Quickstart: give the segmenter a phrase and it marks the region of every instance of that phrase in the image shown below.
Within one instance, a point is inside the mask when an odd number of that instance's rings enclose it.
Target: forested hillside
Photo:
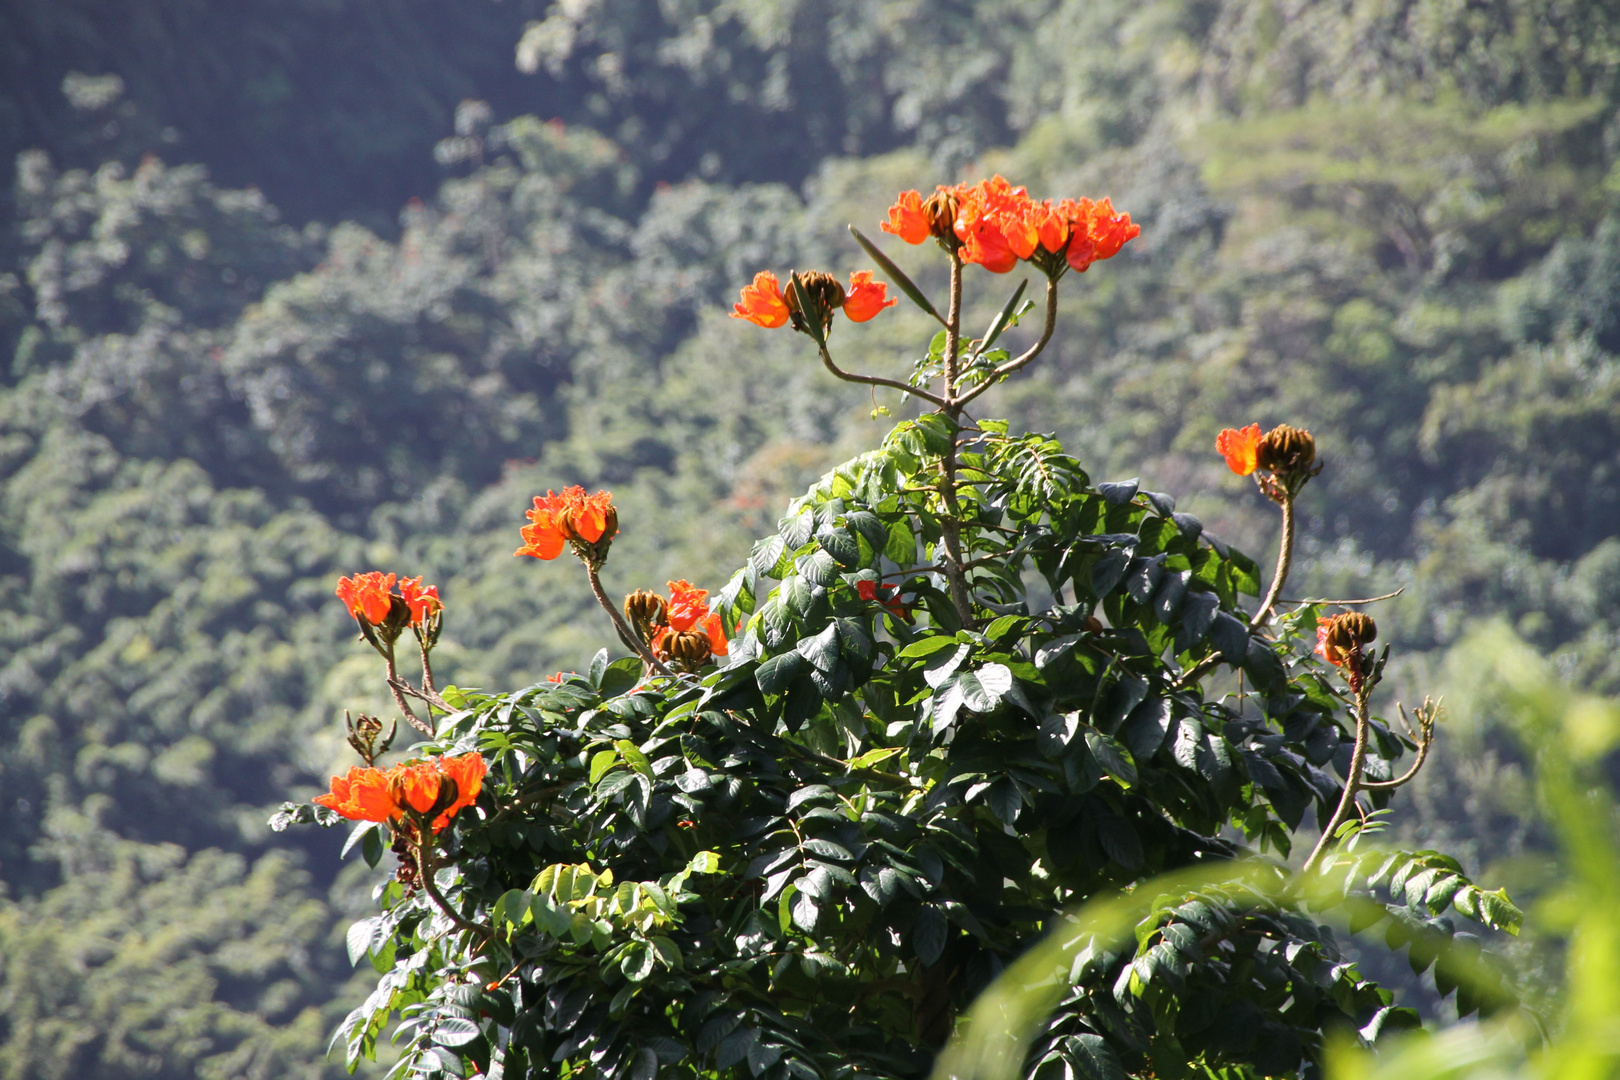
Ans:
[[[20,1078],[341,1076],[324,1058],[327,1036],[355,998],[342,932],[369,901],[369,873],[336,859],[340,836],[271,834],[268,813],[348,764],[342,710],[390,711],[332,586],[339,574],[375,568],[427,575],[447,603],[441,682],[503,688],[583,665],[612,634],[577,583],[511,558],[530,495],[569,483],[612,487],[624,524],[606,584],[621,592],[679,577],[716,590],[793,494],[882,433],[871,412],[903,402],[834,384],[791,343],[725,317],[757,268],[866,266],[843,227],[876,222],[896,191],[998,170],[1038,194],[1105,194],[1143,226],[1139,239],[1073,295],[1043,369],[987,399],[986,411],[1062,437],[1099,480],[1136,475],[1263,562],[1275,515],[1210,449],[1220,427],[1288,422],[1312,429],[1328,464],[1303,497],[1306,557],[1292,596],[1403,595],[1377,609],[1405,694],[1421,694],[1448,647],[1473,624],[1505,618],[1582,687],[1620,690],[1620,14],[1583,0],[1244,2],[772,0],[206,4],[73,0],[0,9],[0,147],[17,153],[0,244],[0,687],[0,1075]],[[1491,738],[1447,734],[1401,826],[1486,862],[1534,842],[1515,765]],[[903,375],[924,322],[898,312],[864,330],[868,369]]]

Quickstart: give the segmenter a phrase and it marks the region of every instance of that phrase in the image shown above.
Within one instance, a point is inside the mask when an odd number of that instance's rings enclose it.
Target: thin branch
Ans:
[[[956,496],[957,473],[957,448],[953,438],[941,458],[939,491],[945,511],[940,520],[942,540],[946,553],[944,568],[951,600],[963,624],[971,624],[973,617],[972,601],[966,585],[961,538],[960,503]],[[944,361],[944,403],[941,410],[954,423],[962,411],[954,399],[959,371],[957,352],[960,344],[962,280],[962,264],[958,255],[952,252],[950,301]]]
[[[1293,494],[1285,492],[1281,501],[1282,517],[1282,531],[1277,562],[1271,584],[1265,597],[1250,622],[1250,630],[1258,629],[1267,622],[1290,569],[1295,540],[1296,522],[1294,510],[1294,499]]]
[[[430,650],[425,636],[418,633],[417,637],[423,674],[422,681],[424,691],[437,697],[430,659]]]
[[[1048,277],[1045,320],[1042,334],[1038,341],[1024,353],[996,367],[977,387],[953,400],[953,404],[959,407],[965,405],[987,390],[1001,379],[1017,371],[1037,358],[1050,341],[1054,333],[1058,290],[1057,279]]]
[[[1434,741],[1434,718],[1439,710],[1436,704],[1432,709],[1426,698],[1424,706],[1417,710],[1421,733],[1416,758],[1405,774],[1398,778],[1388,781],[1365,782],[1361,785],[1364,790],[1381,791],[1393,790],[1411,781],[1420,770]],[[1398,702],[1397,707],[1403,723],[1408,733],[1412,733],[1412,727],[1403,704]]]
[[[418,689],[402,679],[396,678],[390,681],[390,687],[397,693],[401,693],[420,700],[431,707],[448,714],[456,711],[437,692],[427,688]]]
[[[1404,586],[1389,593],[1374,597],[1355,599],[1337,599],[1317,598],[1295,599],[1279,598],[1278,603],[1306,605],[1319,605],[1352,606],[1370,604],[1395,598],[1404,592]]]
[[[945,400],[930,392],[904,382],[888,378],[855,374],[842,370],[834,363],[825,344],[819,344],[821,358],[827,370],[839,379],[850,382],[892,388],[923,399],[941,408],[945,408],[947,404]]]
[[[398,676],[393,644],[389,642],[388,647],[384,654],[386,665],[386,678],[396,704],[411,725],[430,737],[435,734],[433,726],[422,721],[407,702],[401,690],[402,682]]]
[[[437,887],[431,853],[432,844],[431,823],[424,820],[419,826],[420,841],[416,846],[418,876],[426,893],[458,929],[488,939],[494,936],[493,930],[467,920],[449,904]]]
[[[674,677],[672,673],[631,630],[616,607],[608,598],[599,580],[598,568],[589,562],[585,562],[589,582],[593,593],[598,602],[609,615],[621,637],[632,645],[639,656],[650,668],[665,676]]]
[[[1365,762],[1370,726],[1370,712],[1369,705],[1371,686],[1364,683],[1357,695],[1355,740],[1346,783],[1339,803],[1332,817],[1323,829],[1318,841],[1302,867],[1302,873],[1310,873],[1318,864],[1340,826],[1347,820],[1359,792],[1366,786],[1362,778]]]

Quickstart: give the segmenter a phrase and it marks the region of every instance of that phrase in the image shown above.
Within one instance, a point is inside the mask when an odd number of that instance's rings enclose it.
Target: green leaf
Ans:
[[[750,563],[759,575],[777,578],[782,577],[785,570],[782,564],[789,550],[781,536],[772,536],[761,540],[756,544],[750,557]]]
[[[855,536],[847,531],[830,526],[824,526],[815,533],[816,542],[841,565],[855,569],[861,565],[859,544]],[[818,582],[829,586],[832,582]]]
[[[795,561],[795,567],[800,575],[812,584],[828,589],[839,581],[839,565],[836,559],[824,549],[819,548]]]
[[[796,646],[797,652],[820,672],[832,672],[839,659],[839,646],[838,627],[836,622],[832,622],[816,636],[801,639]]]
[[[852,224],[847,227],[855,240],[902,292],[923,311],[942,323],[946,322],[919,288],[873,243]]]
[[[792,900],[790,906],[790,915],[792,923],[807,933],[813,933],[819,917],[820,907],[814,898],[807,893],[797,891]]]
[[[1129,1080],[1121,1061],[1102,1037],[1094,1034],[1085,1033],[1064,1038],[1065,1055],[1073,1065],[1077,1077],[1086,1080]]]
[[[1023,806],[1023,796],[1017,784],[1009,778],[1003,777],[991,785],[985,792],[986,803],[997,817],[1006,825],[1011,826],[1016,822]]]
[[[433,1029],[433,1038],[437,1044],[445,1046],[459,1046],[472,1042],[482,1036],[482,1032],[478,1025],[470,1020],[454,1017],[439,1017]]]
[[[898,747],[872,749],[849,761],[850,770],[869,769],[881,763],[891,757],[901,752],[902,748]]]
[[[883,550],[886,557],[901,567],[907,567],[914,563],[917,557],[916,540],[908,520],[903,517],[889,525],[886,543]]]
[[[606,773],[618,763],[619,755],[617,751],[612,749],[603,749],[592,756],[589,768],[588,781],[590,785],[594,787]]]
[[[1138,777],[1136,768],[1125,748],[1112,738],[1098,731],[1086,730],[1085,737],[1087,748],[1106,772],[1124,787],[1128,788],[1136,784]]]
[[[378,927],[378,917],[371,917],[351,924],[346,933],[346,944],[348,956],[352,967],[371,951]]]
[[[637,772],[650,779],[655,776],[649,760],[643,752],[633,743],[628,740],[616,740],[614,745],[627,763]]]
[[[760,664],[755,675],[757,684],[762,692],[774,695],[784,693],[791,684],[806,668],[805,658],[797,651],[791,651],[769,658]]]
[[[953,637],[945,635],[924,637],[908,645],[896,655],[900,658],[912,658],[928,656],[948,648],[956,648],[960,645]]]
[[[1015,317],[1024,313],[1018,308],[1029,283],[1027,277],[1020,284],[990,325],[985,334],[979,350],[981,354],[991,348],[1010,322],[1014,321]]]
[[[1219,611],[1214,615],[1209,634],[1211,642],[1223,660],[1230,664],[1242,664],[1247,654],[1250,636],[1247,624],[1226,611]]]
[[[944,950],[949,928],[946,917],[936,905],[928,904],[921,909],[911,934],[912,946],[919,962],[926,967],[938,961]]]

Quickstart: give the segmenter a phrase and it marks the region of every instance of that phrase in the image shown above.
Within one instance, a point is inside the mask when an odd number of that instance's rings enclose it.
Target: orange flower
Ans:
[[[410,621],[412,626],[420,627],[425,620],[439,613],[443,606],[440,600],[436,586],[429,586],[424,589],[421,585],[422,577],[413,578],[399,578],[399,591],[410,612]]]
[[[1072,236],[1067,253],[1068,264],[1077,272],[1084,272],[1092,262],[1110,258],[1119,252],[1126,242],[1140,234],[1140,226],[1132,223],[1128,213],[1116,214],[1108,197],[1095,204],[1084,198],[1076,202],[1072,230]]]
[[[897,201],[888,211],[888,220],[880,225],[881,230],[900,237],[904,242],[914,245],[921,243],[931,235],[931,221],[923,206],[923,201],[919,191],[911,190],[899,194]]]
[[[353,766],[345,777],[331,777],[329,794],[318,796],[312,802],[331,808],[348,820],[386,821],[396,816],[400,810],[389,793],[387,776],[382,770]]]
[[[347,776],[331,778],[331,791],[312,800],[317,804],[329,807],[346,819],[397,823],[409,810],[425,815],[437,805],[446,779],[455,783],[456,796],[432,822],[434,833],[441,831],[459,810],[475,803],[488,766],[477,752],[449,758],[434,758],[399,764],[386,771],[373,768],[351,767]]]
[[[886,298],[886,283],[873,282],[873,271],[857,271],[852,273],[843,306],[844,314],[855,323],[869,320],[882,310],[898,303],[898,298]]]
[[[669,626],[678,631],[690,630],[708,612],[707,601],[708,591],[694,586],[685,579],[667,582],[670,595],[666,616]]]
[[[719,615],[709,611],[707,604],[708,591],[697,588],[684,580],[667,582],[670,596],[666,616],[669,625],[659,631],[655,643],[671,632],[684,632],[697,628],[707,637],[714,655],[727,655],[729,647]]]
[[[998,175],[967,189],[960,203],[954,229],[962,243],[961,256],[963,262],[977,264],[994,273],[1006,273],[1013,269],[1019,259],[1033,253],[1037,233],[1030,220],[1030,201],[1025,188],[1014,188],[1002,177]]]
[[[856,583],[857,594],[864,600],[879,602],[892,615],[909,623],[914,621],[914,616],[908,607],[900,600],[894,586],[882,586],[877,582],[869,580],[861,580]]]
[[[790,313],[777,278],[771,271],[760,271],[756,275],[752,284],[742,288],[740,302],[735,305],[731,317],[747,320],[765,328],[777,328],[787,323]]]
[[[433,827],[435,832],[441,831],[460,810],[474,804],[480,793],[482,781],[487,772],[487,764],[479,753],[471,752],[459,756],[442,758],[437,762],[446,777],[454,781],[458,792],[456,799],[434,820]]]
[[[1223,455],[1230,469],[1242,477],[1252,474],[1257,466],[1258,449],[1262,438],[1260,425],[1254,423],[1241,430],[1223,429],[1216,438],[1215,450]]]
[[[604,538],[611,540],[617,532],[617,515],[610,492],[600,491],[588,496],[581,486],[575,485],[558,494],[549,490],[545,496],[534,496],[534,507],[525,513],[531,524],[519,530],[524,544],[514,554],[531,556],[545,560],[555,559],[570,540],[595,545]]]
[[[374,626],[380,626],[387,620],[392,604],[392,592],[396,579],[394,574],[383,575],[379,570],[357,575],[353,578],[342,577],[336,587],[336,594],[345,604],[354,618]]]

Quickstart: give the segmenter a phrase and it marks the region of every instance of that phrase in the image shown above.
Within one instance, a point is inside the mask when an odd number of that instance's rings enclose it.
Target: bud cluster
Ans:
[[[390,749],[397,730],[397,722],[391,723],[388,734],[385,738],[381,736],[382,720],[362,713],[357,720],[351,720],[346,710],[345,721],[347,732],[347,741],[368,767],[374,765],[376,759],[384,754]]]
[[[1363,649],[1377,638],[1377,628],[1373,619],[1364,613],[1350,612],[1328,617],[1318,617],[1316,653],[1329,663],[1344,671],[1352,690],[1359,693],[1368,670],[1367,656]]]
[[[679,671],[693,672],[708,664],[713,657],[726,655],[729,649],[719,615],[710,611],[707,604],[708,592],[693,586],[685,580],[667,582],[670,593],[669,599],[649,590],[637,590],[625,597],[624,614],[629,624],[658,660]]]
[[[1257,422],[1242,429],[1223,429],[1217,437],[1215,448],[1224,458],[1230,469],[1239,475],[1254,475],[1263,492],[1276,501],[1293,498],[1310,478],[1318,474],[1322,467],[1316,460],[1316,444],[1309,430],[1282,424],[1263,434]]]
[[[796,330],[816,336],[825,334],[838,310],[853,322],[866,322],[885,308],[898,304],[898,299],[886,297],[887,284],[873,281],[873,271],[865,270],[852,272],[847,288],[832,275],[821,271],[808,271],[795,275],[807,301],[801,305],[797,290],[790,286],[785,291],[772,271],[759,271],[751,285],[744,287],[731,315],[771,330],[791,322]]]

